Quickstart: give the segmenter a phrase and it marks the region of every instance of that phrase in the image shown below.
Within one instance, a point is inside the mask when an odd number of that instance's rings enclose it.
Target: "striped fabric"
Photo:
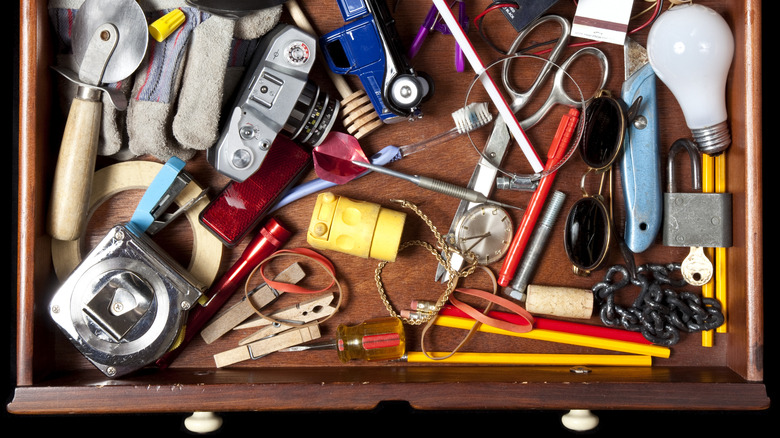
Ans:
[[[209,13],[202,12],[196,8],[182,7],[181,9],[187,17],[183,25],[162,42],[150,38],[147,50],[147,56],[150,61],[143,66],[145,79],[137,95],[132,97],[136,100],[169,104],[175,96],[174,83],[182,61],[189,38],[196,27],[210,17]],[[49,13],[54,32],[57,37],[57,53],[65,55],[72,54],[72,42],[71,35],[75,18],[78,13],[78,9],[58,8],[50,8]],[[239,67],[246,66],[259,43],[259,39],[245,40],[237,38],[233,40],[227,67]],[[149,12],[147,18],[150,24],[172,10],[171,9]],[[119,88],[121,84],[103,84],[104,86]],[[140,76],[141,71],[135,73]]]
[[[65,54],[72,54],[71,33],[77,10],[71,9],[50,8],[49,11],[50,21],[53,27],[54,33],[58,37],[57,40],[58,46],[56,49],[56,53]]]
[[[174,94],[174,81],[191,34],[195,27],[207,19],[209,15],[192,8],[181,8],[186,17],[185,23],[161,43],[150,38],[147,53],[149,61],[146,67],[144,84],[140,88],[138,94],[132,97],[136,100],[164,103],[171,103],[171,99]],[[153,22],[168,13],[170,9],[153,12],[148,18],[148,22]]]

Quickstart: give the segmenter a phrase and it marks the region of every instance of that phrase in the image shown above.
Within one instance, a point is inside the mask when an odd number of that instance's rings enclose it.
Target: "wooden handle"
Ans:
[[[318,35],[300,7],[296,0],[288,0],[286,3],[290,14],[297,26],[317,37]],[[343,100],[353,94],[353,92],[349,85],[343,77],[333,72],[326,65],[326,70],[329,76]]]
[[[56,240],[70,241],[78,239],[84,230],[88,207],[89,197],[96,159],[102,112],[102,100],[87,100],[76,98],[72,103],[66,123],[55,172],[51,196],[48,227],[50,235]]]

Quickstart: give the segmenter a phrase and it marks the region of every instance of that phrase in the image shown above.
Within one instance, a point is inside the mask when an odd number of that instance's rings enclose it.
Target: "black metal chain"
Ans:
[[[725,321],[719,300],[700,296],[694,293],[684,291],[678,292],[671,288],[680,288],[686,284],[685,280],[674,276],[675,272],[680,270],[680,263],[664,264],[647,264],[639,266],[633,276],[629,269],[622,265],[616,265],[609,268],[603,281],[593,286],[592,290],[600,308],[600,316],[603,323],[611,327],[619,326],[631,331],[641,332],[644,337],[655,344],[670,346],[676,344],[680,338],[680,332],[695,332],[715,329]],[[615,304],[615,294],[630,284],[640,287],[640,293],[628,309]]]

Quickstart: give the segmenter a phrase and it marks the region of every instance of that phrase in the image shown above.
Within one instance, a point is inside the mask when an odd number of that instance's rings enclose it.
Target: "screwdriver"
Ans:
[[[301,345],[288,348],[282,351],[301,351],[313,349],[328,349],[333,348],[337,350],[339,359],[344,363],[354,359],[360,359],[368,361],[376,361],[400,359],[405,355],[405,334],[402,321],[395,317],[383,317],[367,320],[354,326],[342,325],[337,326],[337,335],[335,339],[322,343]]]

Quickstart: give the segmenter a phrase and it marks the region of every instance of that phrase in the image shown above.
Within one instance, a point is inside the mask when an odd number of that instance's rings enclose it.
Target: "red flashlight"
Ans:
[[[260,230],[230,269],[214,284],[210,288],[207,294],[208,299],[207,303],[201,306],[194,307],[190,312],[182,341],[177,347],[169,351],[156,361],[156,365],[161,368],[167,368],[184,348],[227,301],[240,286],[246,278],[256,266],[275,252],[289,239],[291,232],[286,229],[275,219],[271,218]]]

